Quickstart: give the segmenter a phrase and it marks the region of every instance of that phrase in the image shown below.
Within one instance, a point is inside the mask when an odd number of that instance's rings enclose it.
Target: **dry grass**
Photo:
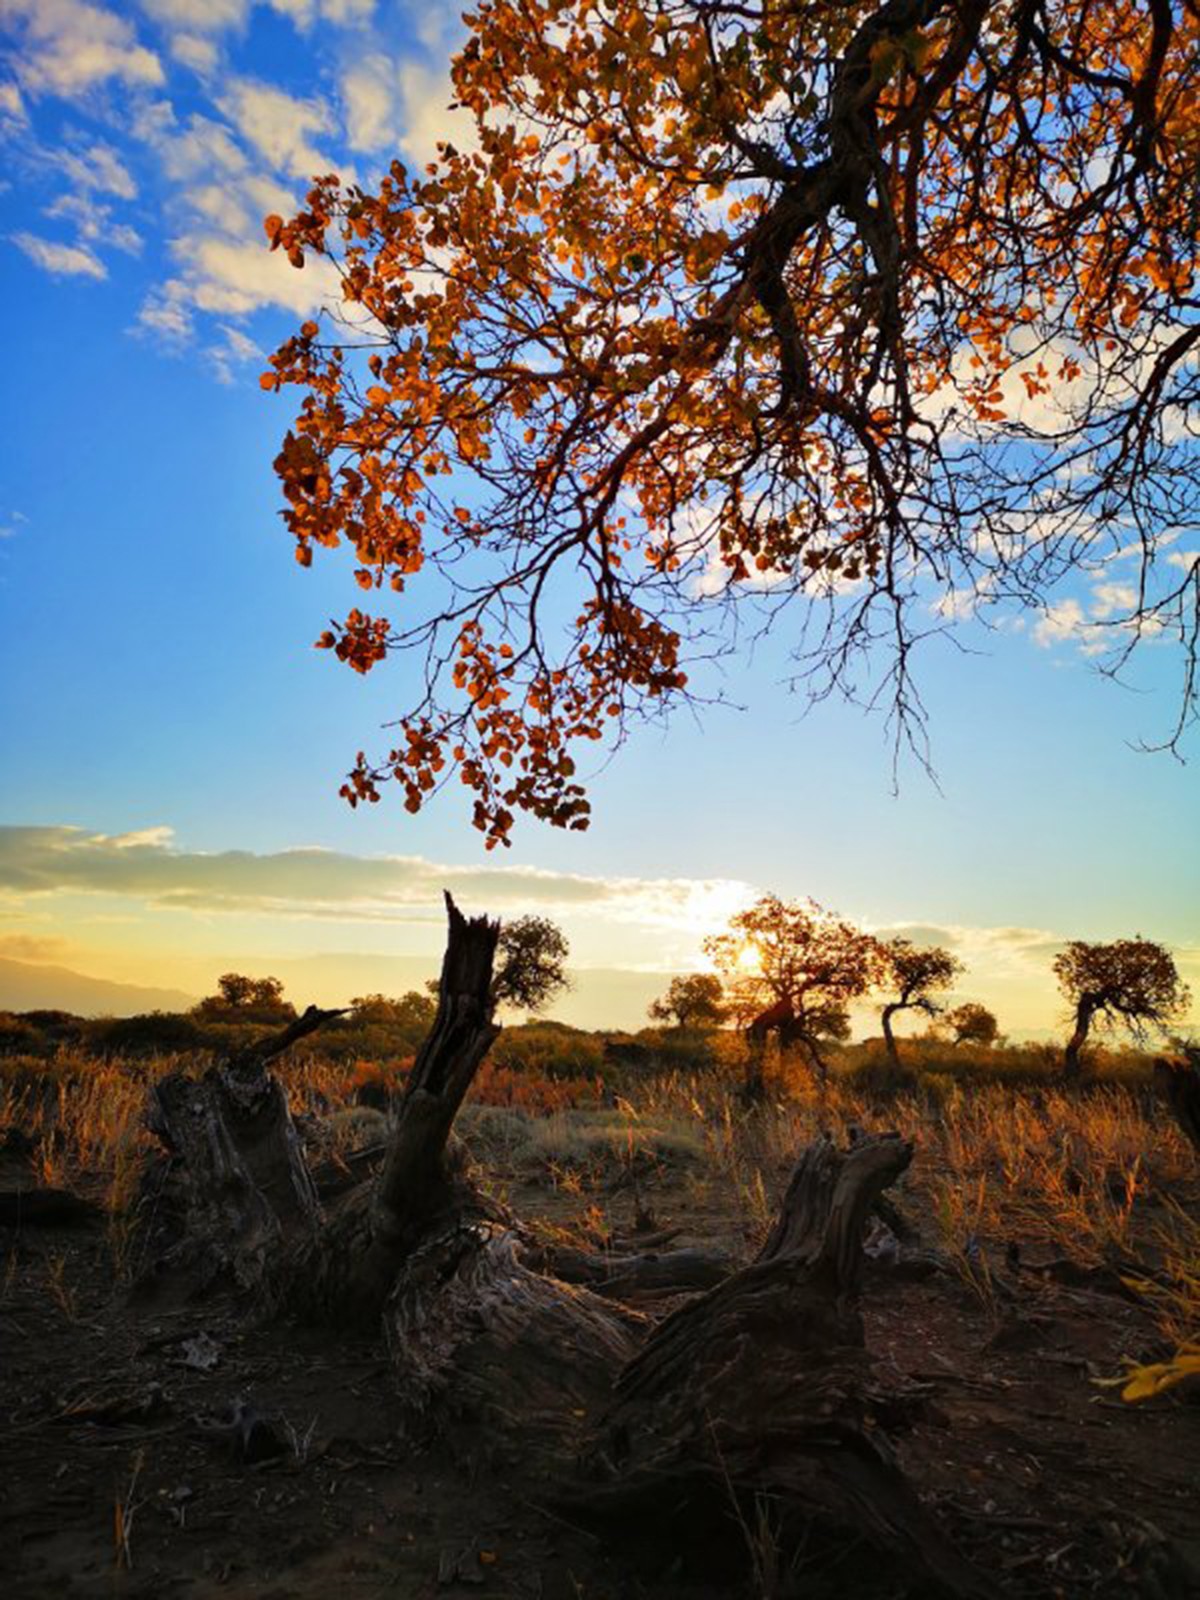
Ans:
[[[483,1168],[546,1179],[587,1199],[624,1176],[635,1189],[669,1170],[700,1201],[734,1215],[749,1248],[763,1238],[796,1151],[823,1130],[845,1139],[850,1129],[897,1129],[917,1144],[909,1199],[936,1224],[942,1245],[973,1290],[987,1300],[995,1268],[1010,1240],[1025,1249],[1119,1270],[1153,1309],[1164,1341],[1181,1351],[1200,1337],[1200,1225],[1176,1198],[1195,1183],[1195,1158],[1172,1123],[1157,1111],[1136,1064],[1114,1056],[1103,1081],[1068,1090],[1050,1076],[1048,1051],[1036,1048],[924,1054],[917,1078],[899,1087],[866,1046],[842,1053],[829,1085],[821,1088],[793,1067],[775,1077],[768,1106],[748,1113],[737,1092],[738,1069],[645,1077],[616,1097],[596,1079],[562,1079],[500,1062],[487,1063],[458,1127]],[[85,1193],[106,1206],[113,1267],[123,1279],[131,1272],[137,1233],[137,1202],[150,1141],[141,1124],[147,1083],[168,1070],[201,1071],[205,1059],[166,1056],[133,1064],[64,1050],[52,1062],[10,1057],[0,1063],[0,1135],[14,1127],[32,1144],[31,1162],[38,1183]],[[367,1142],[387,1126],[379,1113],[351,1109],[364,1083],[398,1091],[408,1065],[300,1058],[283,1068],[293,1110],[322,1119],[339,1110],[331,1140],[336,1149]],[[74,1312],[68,1285],[52,1273],[46,1287],[68,1316]]]

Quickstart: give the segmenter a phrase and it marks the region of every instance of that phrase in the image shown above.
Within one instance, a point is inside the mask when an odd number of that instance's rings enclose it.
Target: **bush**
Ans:
[[[125,1018],[102,1019],[86,1026],[86,1041],[94,1049],[106,1054],[122,1054],[146,1056],[172,1052],[205,1050],[212,1046],[211,1032],[202,1028],[190,1017],[172,1013],[154,1012]]]

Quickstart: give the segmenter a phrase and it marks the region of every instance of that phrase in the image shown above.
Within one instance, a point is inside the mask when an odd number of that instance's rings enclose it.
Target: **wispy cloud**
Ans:
[[[160,828],[121,835],[98,834],[68,826],[22,827],[0,827],[0,893],[22,900],[66,892],[130,897],[157,906],[197,912],[257,912],[369,921],[423,921],[441,917],[441,894],[446,888],[468,905],[500,914],[520,914],[532,909],[583,910],[604,918],[678,930],[718,924],[753,895],[749,885],[734,880],[674,878],[654,879],[592,877],[533,868],[450,865],[415,856],[360,856],[319,848],[293,848],[263,855],[241,850],[207,854],[176,849],[170,829]]]
[[[98,280],[108,278],[107,268],[95,253],[84,245],[71,245],[46,239],[28,232],[23,231],[12,235],[12,242],[39,267],[53,275],[66,276],[83,276]]]
[[[156,54],[141,43],[130,21],[86,0],[0,0],[0,18],[19,40],[19,48],[10,54],[10,63],[24,91],[35,97],[46,93],[72,100],[109,81],[140,87],[159,85],[165,80],[162,66]]]

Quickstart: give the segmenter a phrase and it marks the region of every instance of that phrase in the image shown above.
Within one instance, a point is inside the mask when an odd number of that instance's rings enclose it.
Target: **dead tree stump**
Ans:
[[[1155,1062],[1154,1073],[1155,1083],[1178,1125],[1197,1156],[1200,1157],[1200,1050],[1193,1046],[1187,1053],[1187,1059],[1160,1058]]]
[[[982,1597],[995,1591],[947,1544],[899,1470],[882,1431],[858,1305],[863,1224],[876,1199],[910,1162],[912,1146],[890,1135],[865,1139],[843,1155],[826,1138],[805,1150],[797,1165],[777,1221],[757,1261],[665,1318],[617,1378],[613,1403],[598,1423],[584,1466],[590,1485],[577,1496],[579,1505],[683,1549],[695,1540],[710,1548],[718,1528],[735,1542],[768,1519],[779,1550],[799,1549],[814,1523],[840,1539],[863,1535],[897,1559],[913,1580],[933,1592]]]
[[[179,1250],[204,1282],[226,1274],[240,1289],[258,1289],[281,1249],[317,1232],[321,1219],[319,1203],[282,1085],[267,1069],[267,1063],[338,1013],[311,1007],[280,1033],[243,1050],[196,1079],[177,1073],[166,1076],[151,1088],[146,1121],[170,1154],[183,1189],[185,1236]]]

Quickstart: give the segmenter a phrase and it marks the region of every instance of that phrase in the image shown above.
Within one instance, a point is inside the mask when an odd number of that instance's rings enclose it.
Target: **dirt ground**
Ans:
[[[827,1552],[773,1576],[759,1549],[757,1575],[731,1589],[679,1549],[667,1567],[647,1568],[619,1538],[572,1526],[554,1508],[552,1491],[481,1436],[468,1448],[407,1435],[401,1391],[381,1340],[341,1337],[284,1324],[256,1326],[231,1301],[176,1303],[164,1292],[131,1296],[116,1285],[103,1222],[88,1227],[0,1229],[5,1273],[0,1301],[0,1592],[12,1599],[237,1595],[266,1600],[400,1596],[524,1600],[704,1600],[716,1594],[897,1597],[910,1593],[883,1561],[855,1552],[854,1579]],[[1149,1314],[1112,1274],[1046,1277],[1034,1249],[999,1266],[988,1294],[944,1274],[910,1279],[880,1260],[868,1273],[863,1309],[882,1387],[907,1392],[919,1420],[896,1441],[901,1463],[955,1540],[1012,1597],[1200,1596],[1200,1407],[1184,1388],[1137,1407],[1092,1381],[1158,1350]],[[749,1249],[735,1214],[668,1168],[653,1174],[645,1192],[659,1226],[682,1228],[679,1242]],[[550,1226],[577,1228],[597,1195],[512,1171],[492,1174],[518,1214]],[[612,1217],[632,1216],[633,1198],[620,1190],[600,1195]]]

